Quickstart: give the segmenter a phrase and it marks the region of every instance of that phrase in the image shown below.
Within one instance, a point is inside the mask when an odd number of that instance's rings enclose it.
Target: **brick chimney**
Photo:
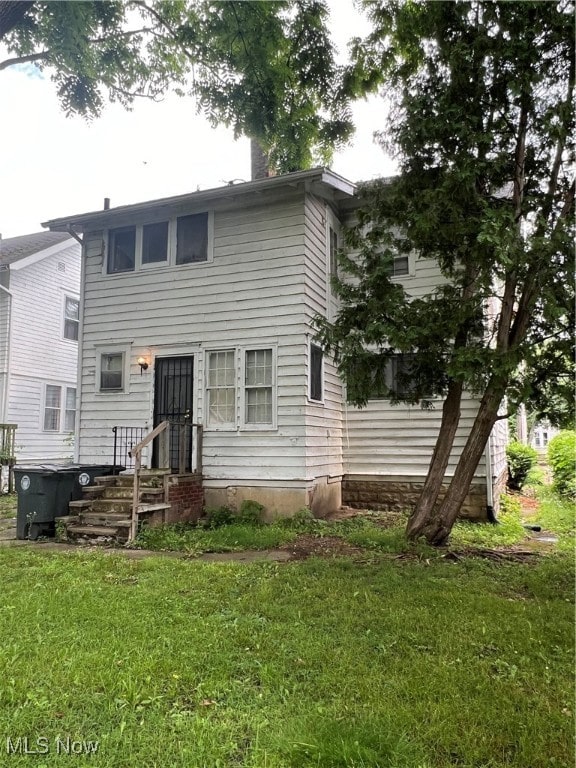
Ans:
[[[276,175],[276,171],[269,166],[269,159],[268,155],[264,153],[260,144],[256,139],[252,138],[250,141],[251,151],[251,179],[254,180],[271,177]]]

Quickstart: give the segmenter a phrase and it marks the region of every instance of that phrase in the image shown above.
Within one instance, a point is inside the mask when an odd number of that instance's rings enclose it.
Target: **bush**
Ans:
[[[562,431],[550,441],[548,447],[548,461],[552,469],[554,490],[562,496],[576,498],[576,431]]]
[[[534,448],[519,442],[515,441],[509,444],[506,449],[506,453],[508,461],[508,487],[514,490],[520,490],[524,484],[529,471],[536,463],[538,454]]]
[[[257,525],[263,523],[263,515],[265,508],[263,505],[256,501],[248,499],[241,502],[239,513],[235,517],[234,521],[247,524]]]

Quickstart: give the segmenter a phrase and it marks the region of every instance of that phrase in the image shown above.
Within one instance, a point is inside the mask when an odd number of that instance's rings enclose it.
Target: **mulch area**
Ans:
[[[306,534],[300,534],[295,540],[279,547],[279,550],[289,552],[291,560],[301,560],[311,557],[338,557],[345,556],[357,558],[366,557],[367,550],[350,544],[341,538],[336,536],[321,536]]]

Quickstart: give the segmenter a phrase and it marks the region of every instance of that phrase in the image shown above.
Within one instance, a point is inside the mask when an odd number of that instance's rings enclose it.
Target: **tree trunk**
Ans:
[[[446,495],[438,511],[424,527],[422,531],[428,543],[438,546],[445,544],[467,495],[477,467],[484,451],[494,424],[497,419],[499,408],[505,393],[505,386],[498,382],[492,382],[487,388],[481,401],[477,415],[462,453]],[[487,476],[487,482],[492,480]]]
[[[419,498],[415,509],[408,521],[406,529],[406,535],[408,539],[416,539],[422,534],[423,530],[433,519],[434,509],[442,486],[453,445],[461,414],[460,408],[463,388],[462,383],[451,380],[449,386],[446,398],[443,405],[440,429],[422,492]]]

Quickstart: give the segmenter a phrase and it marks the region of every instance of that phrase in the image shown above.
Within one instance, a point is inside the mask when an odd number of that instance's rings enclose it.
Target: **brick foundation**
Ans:
[[[381,478],[356,478],[350,475],[344,477],[342,485],[342,503],[347,506],[358,509],[370,509],[380,511],[397,511],[410,510],[414,508],[423,488],[423,481],[407,478],[402,480]],[[482,484],[473,484],[463,506],[460,517],[472,520],[487,520],[486,507],[487,503],[486,490]],[[448,487],[444,486],[439,498],[443,498]]]
[[[172,508],[166,512],[164,522],[168,523],[181,522],[194,522],[198,520],[203,512],[204,502],[204,494],[201,474],[194,473],[183,475],[169,475],[168,480],[168,501]]]

